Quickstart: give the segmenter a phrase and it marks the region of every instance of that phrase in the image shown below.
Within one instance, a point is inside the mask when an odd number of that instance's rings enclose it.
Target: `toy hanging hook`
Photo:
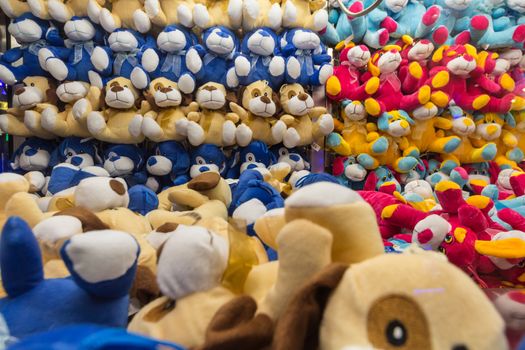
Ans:
[[[342,0],[336,0],[339,5],[341,9],[347,16],[352,17],[354,18],[363,16],[369,13],[376,8],[381,4],[383,0],[375,0],[373,4],[366,8],[358,12],[352,12],[343,4]]]

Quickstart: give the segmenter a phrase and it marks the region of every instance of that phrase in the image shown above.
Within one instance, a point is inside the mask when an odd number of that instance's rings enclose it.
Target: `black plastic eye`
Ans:
[[[33,87],[36,85],[33,83],[29,84]]]
[[[69,152],[65,155],[69,157],[73,156],[73,152]]]
[[[453,238],[452,236],[447,234],[445,237],[445,243],[449,244],[453,242]]]
[[[403,323],[398,320],[393,320],[388,323],[385,333],[387,339],[390,344],[396,347],[404,346],[407,341],[408,337],[408,333]]]
[[[446,254],[446,249],[444,247],[440,246],[438,249],[438,251],[444,254]]]

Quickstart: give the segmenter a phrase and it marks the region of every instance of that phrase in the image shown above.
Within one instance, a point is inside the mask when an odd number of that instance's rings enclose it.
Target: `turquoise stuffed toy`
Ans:
[[[390,36],[389,30],[385,28],[377,28],[376,24],[381,18],[380,13],[378,15],[369,19],[367,16],[358,17],[350,20],[350,24],[353,36],[351,41],[358,43],[363,43],[372,48],[378,49],[384,46],[388,43]],[[364,8],[363,2],[357,1],[350,6],[350,11],[355,12],[362,11]],[[393,30],[394,26],[389,29]]]
[[[471,43],[479,47],[486,47],[491,49],[515,47],[518,48],[523,48],[523,42],[525,39],[525,24],[522,24],[514,26],[510,26],[500,31],[495,31],[492,17],[485,15],[476,15],[471,20],[470,33],[471,39]]]
[[[471,0],[424,0],[423,3],[429,10],[434,4],[439,11],[437,20],[427,24],[423,23],[420,33],[420,37],[425,37],[429,39],[435,39],[438,32],[439,41],[434,43],[439,45],[446,44],[452,44],[458,40],[463,40],[468,42],[468,36],[464,28],[468,27],[468,23],[475,13],[475,1]],[[467,42],[458,42],[462,44]]]
[[[328,23],[326,28],[324,32],[320,35],[323,42],[328,45],[334,46],[349,37],[352,33],[352,28],[348,16],[340,10],[339,3],[335,0],[330,0],[329,5],[330,9],[328,13]],[[342,3],[348,8],[353,2],[353,0],[343,0]]]

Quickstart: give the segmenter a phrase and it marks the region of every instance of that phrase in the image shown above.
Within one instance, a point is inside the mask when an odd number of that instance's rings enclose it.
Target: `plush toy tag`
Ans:
[[[314,142],[311,146],[314,151],[319,152],[321,149],[320,145]]]
[[[234,292],[238,293],[242,292],[247,277],[253,266],[258,264],[258,259],[253,247],[251,239],[246,233],[246,224],[237,220],[232,220],[229,225],[228,231],[228,235],[230,246],[228,265],[222,277],[222,285]]]

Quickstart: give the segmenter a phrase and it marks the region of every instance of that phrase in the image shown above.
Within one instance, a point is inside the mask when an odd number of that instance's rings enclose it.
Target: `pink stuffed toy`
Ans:
[[[329,98],[336,101],[340,101],[346,99],[363,101],[376,92],[379,86],[379,79],[375,77],[363,81],[363,75],[366,71],[366,68],[371,56],[369,49],[364,45],[357,45],[350,43],[340,52],[340,65],[335,67],[333,75],[326,81],[326,91]]]

